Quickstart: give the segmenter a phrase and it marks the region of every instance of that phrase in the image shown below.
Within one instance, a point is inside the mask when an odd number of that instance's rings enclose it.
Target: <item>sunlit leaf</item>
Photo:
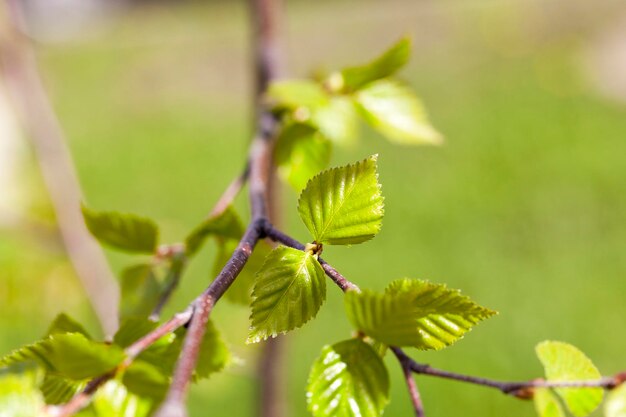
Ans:
[[[356,328],[371,337],[388,345],[403,346],[412,346],[422,350],[441,349],[452,344],[458,340],[475,325],[481,321],[492,316],[495,312],[478,305],[455,290],[448,289],[445,285],[435,284],[420,280],[403,279],[394,281],[383,294],[367,290],[362,292],[350,291],[345,294],[345,304],[348,318]]]
[[[411,42],[409,38],[403,38],[382,54],[370,63],[364,65],[343,69],[341,72],[343,90],[348,91],[358,90],[369,83],[389,76],[393,74],[407,63],[410,57],[411,49]]]
[[[381,227],[383,214],[383,199],[377,177],[377,156],[374,155],[358,163],[328,170],[311,179],[299,197],[298,210],[301,218],[316,242],[332,244],[354,244],[366,241],[374,237],[379,231]]]
[[[307,388],[307,403],[309,409],[315,417],[377,417],[381,415],[389,399],[389,376],[380,356],[367,344],[359,339],[352,339],[329,346],[323,348],[321,356],[314,362],[309,376]]]
[[[607,394],[607,399],[604,406],[605,417],[626,417],[626,384],[622,384],[622,385],[614,389]]]
[[[567,343],[552,341],[544,341],[536,346],[536,353],[544,368],[547,381],[595,380],[601,378],[601,374],[586,355],[575,347]],[[577,417],[583,417],[589,414],[599,406],[603,398],[603,390],[599,388],[556,388],[556,392],[563,400],[570,411]]]
[[[212,235],[224,238],[239,240],[243,234],[244,228],[242,223],[233,207],[229,206],[228,208],[218,215],[207,219],[197,226],[194,229],[185,240],[186,246],[186,252],[187,256],[191,256],[199,250],[207,237]]]
[[[341,96],[333,96],[326,105],[318,107],[312,111],[309,122],[317,128],[323,136],[340,145],[353,145],[356,140],[358,131],[358,122],[357,113],[353,102],[349,97]]]
[[[55,334],[70,333],[80,333],[84,335],[88,340],[92,338],[82,325],[64,313],[60,313],[53,321],[46,332],[46,336]]]
[[[77,416],[82,417],[146,417],[150,415],[154,407],[154,401],[147,397],[141,397],[132,393],[120,382],[116,380],[110,380],[95,393],[92,403]]]
[[[440,133],[436,131],[430,123],[425,110],[421,102],[408,87],[396,81],[385,79],[370,84],[355,94],[355,99],[357,107],[370,125],[391,141],[400,144],[410,145],[433,144],[440,144],[443,139]]]
[[[278,104],[281,107],[291,108],[291,109],[300,107],[313,108],[325,105],[329,99],[328,95],[324,90],[321,85],[312,80],[280,80],[272,83],[268,90],[268,97]]]
[[[254,343],[300,327],[316,315],[326,296],[326,282],[323,270],[315,258],[309,253],[286,247],[280,246],[272,251],[267,257],[261,270],[259,271],[253,292],[252,312],[250,317],[251,323],[247,343]]]
[[[37,388],[37,382],[34,373],[30,372],[21,374],[0,374],[0,416],[5,417],[40,417],[42,408],[44,405],[44,400],[42,395]]]
[[[120,285],[121,293],[120,307],[122,319],[133,316],[147,317],[152,311],[160,298],[164,286],[163,280],[157,267],[149,264],[139,264],[127,268],[122,272]]]
[[[566,417],[561,405],[550,389],[542,388],[538,388],[534,390],[533,399],[536,411],[539,417]]]
[[[327,167],[330,160],[331,146],[330,142],[323,137],[319,132],[312,127],[308,125],[296,123],[286,126],[281,133],[275,148],[275,161],[278,166],[281,177],[288,181],[291,186],[298,192],[302,190],[306,185],[309,179]]]
[[[82,212],[87,227],[93,236],[102,243],[116,249],[131,252],[153,253],[156,249],[158,241],[158,227],[152,220],[132,214],[121,213],[117,212],[99,212],[82,206]]]

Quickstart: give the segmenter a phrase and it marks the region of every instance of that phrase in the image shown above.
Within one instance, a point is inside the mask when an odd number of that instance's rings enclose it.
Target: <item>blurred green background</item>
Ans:
[[[373,153],[380,153],[380,176],[387,205],[383,231],[372,242],[349,248],[327,248],[325,258],[361,287],[381,289],[391,280],[406,276],[446,283],[501,313],[449,349],[435,353],[409,352],[415,359],[445,369],[503,379],[528,379],[542,374],[533,349],[543,339],[565,340],[584,350],[605,374],[626,368],[626,253],[626,101],[623,59],[626,54],[626,6],[621,1],[497,1],[493,0],[288,2],[286,32],[291,73],[302,77],[319,68],[331,69],[368,60],[407,32],[414,37],[414,59],[401,76],[415,87],[428,108],[435,126],[447,136],[444,147],[401,148],[393,146],[365,128],[358,147],[334,151],[333,165],[355,161]],[[167,1],[115,13],[62,41],[40,43],[37,49],[45,81],[68,137],[88,203],[95,208],[137,212],[159,219],[166,243],[178,241],[204,216],[242,165],[250,135],[252,80],[250,70],[248,20],[244,2],[168,4]],[[19,195],[14,204],[39,226],[0,228],[0,354],[40,336],[56,313],[64,311],[95,327],[95,320],[53,231],[53,214],[30,150],[19,167]],[[191,396],[191,416],[254,415],[256,346],[245,346],[248,310],[222,301],[213,314],[219,327],[244,362],[195,386]],[[349,337],[352,331],[343,313],[342,292],[330,286],[327,301],[316,320],[286,337],[290,416],[306,416],[304,389],[309,367],[324,345]],[[531,416],[532,406],[484,388],[417,377],[428,416]],[[178,311],[208,283],[215,248],[210,244],[192,265],[167,312]],[[406,416],[413,414],[397,362],[387,357],[392,379],[392,400],[385,415]],[[307,237],[295,211],[296,195],[286,187],[283,196],[286,228],[302,241]],[[134,261],[131,257],[107,252],[115,271]],[[237,203],[245,215],[245,197]]]

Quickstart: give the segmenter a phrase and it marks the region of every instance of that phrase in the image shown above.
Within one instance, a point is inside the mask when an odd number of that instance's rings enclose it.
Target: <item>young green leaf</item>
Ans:
[[[325,346],[320,357],[314,362],[309,376],[307,388],[307,403],[309,409],[315,417],[380,417],[389,399],[389,376],[380,356],[367,344],[359,339],[352,339],[329,346]]]
[[[345,294],[345,304],[348,318],[355,327],[367,335],[385,344],[399,346],[412,346],[422,350],[441,349],[454,343],[479,322],[492,316],[495,312],[476,304],[467,297],[463,296],[456,290],[448,289],[445,285],[435,284],[420,280],[403,279],[392,282],[383,294],[367,290],[362,292],[350,291]]]
[[[81,411],[80,417],[148,417],[153,410],[155,404],[153,400],[147,397],[141,397],[132,393],[121,383],[117,380],[110,380],[101,388],[97,390],[89,407]]]
[[[566,417],[561,405],[550,389],[544,388],[538,388],[534,390],[533,399],[536,411],[539,417]]]
[[[544,368],[547,381],[595,380],[601,378],[601,374],[586,355],[575,347],[567,343],[551,341],[544,341],[536,346],[536,353]],[[603,398],[603,390],[599,388],[556,388],[556,392],[563,400],[570,411],[577,417],[583,417],[589,414],[599,406]]]
[[[231,205],[218,216],[210,217],[194,228],[192,232],[188,235],[185,241],[186,245],[186,255],[191,256],[199,250],[208,236],[213,235],[219,237],[239,240],[243,234],[244,228],[242,223],[233,207]]]
[[[323,136],[335,143],[342,145],[349,146],[354,144],[357,138],[358,128],[358,120],[355,106],[351,98],[343,96],[333,96],[326,105],[318,107],[312,111],[309,122],[316,127]]]
[[[124,358],[124,353],[119,347],[89,340],[82,333],[65,333],[63,334],[54,334],[41,341],[19,348],[0,359],[0,368],[9,367],[18,363],[36,362],[46,370],[71,379],[80,380],[102,374],[116,367]]]
[[[53,321],[49,327],[47,332],[45,336],[57,334],[70,333],[80,333],[84,335],[88,340],[92,338],[82,325],[64,313],[60,313]]]
[[[46,373],[40,387],[39,387],[45,399],[46,404],[60,404],[65,403],[69,400],[84,387],[85,383],[81,381],[75,381],[55,375],[50,373]]]
[[[348,245],[364,242],[374,237],[379,231],[381,227],[383,214],[383,201],[377,176],[377,154],[357,163],[325,171],[310,180],[299,199],[298,210],[301,218],[317,243],[322,243]]]
[[[610,391],[607,397],[604,407],[605,417],[626,417],[626,384],[623,384],[616,388]]]
[[[330,142],[322,137],[320,133],[311,126],[303,124],[295,123],[287,126],[282,130],[275,148],[275,159],[281,177],[288,181],[295,190],[299,192],[305,187],[309,179],[319,172],[326,168],[330,160],[331,146]]]
[[[380,56],[370,63],[360,66],[343,69],[341,72],[344,91],[355,91],[374,81],[387,77],[393,74],[407,63],[410,57],[411,49],[411,42],[409,38],[403,38]]]
[[[207,327],[200,346],[200,350],[195,370],[196,374],[199,378],[207,378],[212,374],[220,371],[226,367],[232,360],[232,356],[224,340],[211,320],[208,320]]]
[[[283,80],[273,82],[270,86],[267,93],[269,98],[278,104],[279,107],[294,109],[299,107],[314,108],[327,104],[329,96],[324,90],[321,85],[312,80]]]
[[[252,310],[250,318],[251,324],[247,343],[255,343],[302,326],[316,315],[326,296],[326,283],[323,269],[314,257],[309,253],[286,247],[280,246],[272,251],[266,259],[262,269],[258,272],[253,294]]]
[[[51,336],[48,340],[49,350],[45,360],[49,362],[57,373],[68,378],[76,380],[81,380],[103,374],[116,367],[123,360],[125,356],[122,350],[118,347],[113,345],[109,345],[88,340],[85,336],[79,333],[68,333]]]
[[[440,144],[443,140],[441,134],[435,130],[429,121],[425,110],[421,102],[408,87],[396,81],[385,79],[370,84],[356,93],[355,98],[358,108],[367,122],[389,140],[396,143],[405,145]]]
[[[99,212],[82,205],[82,212],[87,228],[98,241],[113,248],[128,252],[153,253],[156,249],[158,241],[158,227],[152,220],[132,214],[126,214],[115,212]]]
[[[159,276],[157,267],[149,264],[139,264],[126,268],[122,273],[120,286],[121,291],[120,314],[122,319],[133,316],[146,317],[150,314],[160,298],[163,288],[162,277]]]

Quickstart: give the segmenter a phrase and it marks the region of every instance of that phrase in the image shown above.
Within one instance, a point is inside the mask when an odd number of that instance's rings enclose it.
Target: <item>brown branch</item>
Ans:
[[[393,351],[397,357],[403,372],[411,400],[415,413],[415,417],[425,417],[425,414],[420,394],[416,383],[413,377],[409,359],[406,355],[403,357],[398,356],[395,350]]]
[[[117,284],[101,249],[88,232],[80,213],[80,203],[83,198],[79,182],[62,129],[46,94],[35,57],[29,42],[18,29],[22,20],[18,2],[14,0],[6,0],[8,16],[0,50],[0,68],[15,102],[23,124],[34,146],[44,181],[52,202],[61,236],[69,258],[98,318],[103,331],[106,336],[112,335],[118,327],[118,314],[119,292]]]
[[[532,398],[532,390],[535,388],[601,388],[610,390],[620,385],[626,381],[626,372],[622,372],[610,377],[605,377],[595,380],[561,381],[547,381],[543,379],[537,379],[526,381],[501,381],[451,372],[434,368],[426,364],[422,364],[418,363],[406,355],[400,348],[392,347],[391,349],[402,363],[406,363],[412,372],[416,374],[428,375],[446,379],[454,380],[497,389],[505,394],[524,399]]]

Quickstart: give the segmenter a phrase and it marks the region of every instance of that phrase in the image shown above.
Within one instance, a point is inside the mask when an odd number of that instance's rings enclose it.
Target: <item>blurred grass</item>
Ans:
[[[608,12],[583,13],[570,4],[568,18],[553,24],[536,2],[473,2],[394,2],[357,5],[351,2],[292,3],[289,10],[289,49],[295,74],[303,75],[320,64],[328,68],[368,58],[407,31],[415,35],[415,59],[402,75],[416,87],[448,143],[442,148],[396,148],[366,130],[357,149],[337,149],[332,163],[341,164],[378,152],[387,214],[381,234],[373,242],[350,248],[328,248],[324,257],[363,287],[381,288],[395,278],[406,276],[448,283],[502,314],[479,327],[458,344],[442,352],[410,352],[414,358],[446,369],[506,379],[533,378],[541,371],[533,352],[534,343],[547,338],[568,341],[582,348],[606,374],[624,368],[626,300],[626,186],[626,119],[623,108],[594,96],[573,64],[582,47],[610,20]],[[250,82],[245,11],[242,4],[194,5],[169,9],[162,5],[138,10],[94,30],[82,40],[40,47],[39,54],[48,86],[68,136],[88,202],[93,207],[142,213],[157,218],[164,229],[164,241],[176,241],[207,212],[229,180],[241,169],[250,132]],[[0,234],[1,301],[0,344],[1,352],[38,337],[58,310],[94,321],[64,258],[56,247],[28,234]],[[255,398],[254,357],[258,349],[244,345],[248,311],[221,302],[213,316],[247,366],[235,367],[193,388],[192,415],[199,416],[210,410],[213,416],[251,415]],[[352,330],[344,317],[340,291],[329,288],[328,301],[315,321],[289,336],[288,392],[293,415],[305,415],[304,389],[308,368],[324,344],[347,338]],[[532,416],[531,406],[484,389],[418,377],[428,416]],[[191,267],[169,312],[179,309],[207,284],[214,247],[210,247]],[[410,415],[410,407],[397,364],[388,358],[394,392],[386,416]],[[28,178],[32,194],[31,214],[50,220],[49,208],[31,162]],[[302,241],[307,238],[295,212],[295,193],[284,191],[287,228]],[[115,271],[133,261],[130,257],[109,253]]]

